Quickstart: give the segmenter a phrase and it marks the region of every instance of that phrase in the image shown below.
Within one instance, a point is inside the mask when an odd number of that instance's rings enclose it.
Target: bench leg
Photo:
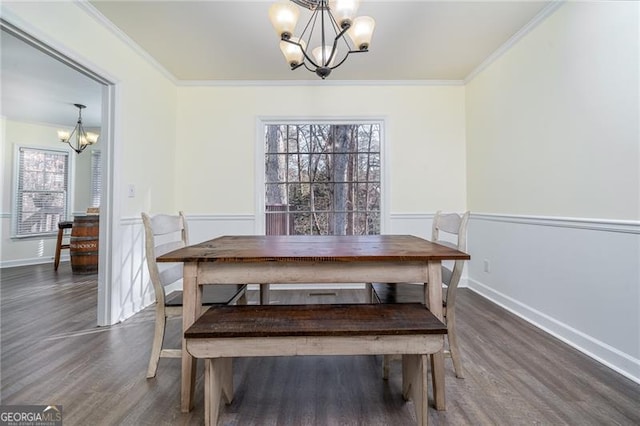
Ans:
[[[222,394],[224,367],[224,360],[219,358],[205,359],[205,393],[204,397],[205,413],[205,425],[210,426],[216,426],[218,421],[220,399]]]
[[[234,395],[233,382],[233,367],[232,369],[233,358],[220,358],[219,361],[220,368],[222,371],[222,395],[224,399],[226,404],[229,405],[232,403]]]
[[[415,355],[403,355],[402,359],[403,369],[403,397],[407,400],[411,399],[414,404],[417,421],[418,426],[426,426],[428,422],[428,395],[427,372],[427,355]]]
[[[431,359],[431,366],[433,389],[435,405],[436,409],[440,411],[446,410],[445,397],[445,386],[444,363],[444,353],[442,350],[438,352],[430,355]]]

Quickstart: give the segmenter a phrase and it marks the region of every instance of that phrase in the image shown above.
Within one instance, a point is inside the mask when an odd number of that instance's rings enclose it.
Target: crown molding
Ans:
[[[175,85],[178,81],[175,76],[164,67],[139,45],[132,39],[110,21],[87,0],[83,0],[78,2],[77,1],[78,6],[91,16],[103,26],[122,41],[144,60],[152,66]]]
[[[268,86],[377,86],[464,86],[465,82],[462,80],[177,80],[176,85],[186,87],[200,87],[204,86],[223,87],[245,87]]]
[[[464,79],[463,84],[467,84],[473,80],[478,75],[489,66],[500,58],[508,51],[519,41],[523,38],[550,16],[566,2],[566,0],[554,0],[544,8],[529,22],[492,53]]]

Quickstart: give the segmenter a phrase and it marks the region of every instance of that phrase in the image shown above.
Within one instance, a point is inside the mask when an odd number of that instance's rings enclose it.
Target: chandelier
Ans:
[[[368,16],[355,17],[360,1],[356,0],[282,0],[270,6],[269,15],[272,24],[281,40],[280,48],[292,70],[303,66],[308,70],[314,72],[323,79],[344,62],[351,53],[367,52],[370,44],[375,24],[374,19]],[[299,15],[299,8],[293,2],[311,11],[311,17],[298,37],[293,35]],[[307,46],[316,45],[310,53]]]
[[[97,142],[99,135],[95,133],[85,131],[83,127],[81,112],[87,106],[80,104],[74,104],[78,109],[79,114],[76,126],[71,132],[63,130],[58,130],[58,137],[62,143],[67,143],[76,153],[80,153],[89,145],[95,144]],[[75,139],[71,138],[75,135]]]

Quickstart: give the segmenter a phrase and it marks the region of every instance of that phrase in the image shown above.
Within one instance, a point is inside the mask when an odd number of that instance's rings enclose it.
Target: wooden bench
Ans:
[[[205,425],[216,425],[221,396],[228,405],[233,400],[232,357],[324,355],[361,355],[398,354],[403,356],[403,397],[413,400],[419,425],[427,425],[427,355],[440,351],[443,346],[443,337],[447,332],[446,326],[421,303],[406,304],[266,305],[215,306],[209,309],[185,332],[186,346],[189,353],[195,357],[205,359]]]

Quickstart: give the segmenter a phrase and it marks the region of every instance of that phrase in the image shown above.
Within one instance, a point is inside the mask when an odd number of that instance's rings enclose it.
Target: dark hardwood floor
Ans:
[[[161,359],[157,377],[148,381],[145,376],[153,330],[153,309],[148,309],[115,326],[99,328],[95,326],[97,285],[95,276],[72,275],[68,264],[63,263],[56,274],[52,265],[1,269],[0,301],[0,357],[1,404],[62,404],[64,425],[200,425],[203,421],[202,373],[196,387],[196,408],[189,414],[180,413],[180,360]],[[447,411],[439,412],[430,407],[429,422],[434,425],[640,425],[640,386],[605,367],[468,290],[461,289],[457,318],[466,379],[455,379],[450,359],[446,361]],[[283,357],[237,359],[234,367],[235,401],[221,410],[220,425],[415,425],[412,405],[401,398],[400,362],[393,363],[389,382],[381,379],[381,357]],[[330,291],[277,291],[271,296],[274,303],[313,303],[358,302],[363,295],[352,289],[334,293]],[[179,320],[170,320],[167,341],[178,345],[181,324]]]

